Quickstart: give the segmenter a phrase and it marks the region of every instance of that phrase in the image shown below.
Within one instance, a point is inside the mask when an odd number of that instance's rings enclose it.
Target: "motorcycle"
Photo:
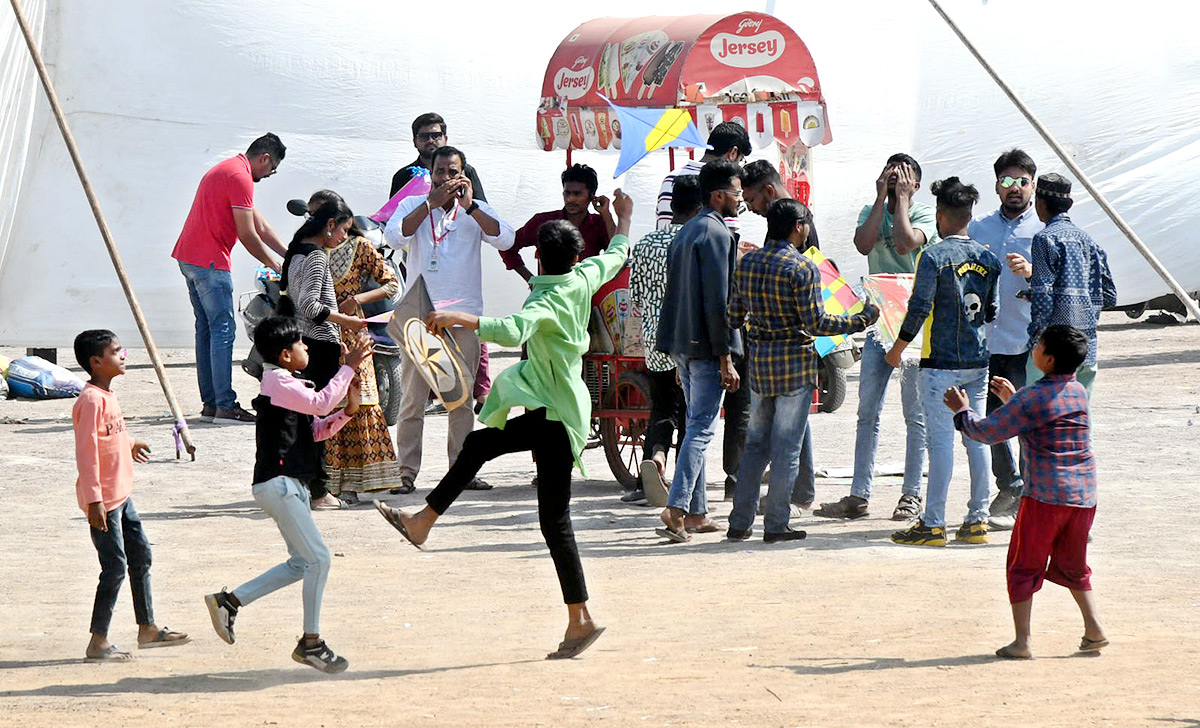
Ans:
[[[386,332],[386,323],[367,323],[367,331],[373,342],[374,348],[373,360],[380,405],[389,426],[394,425],[398,419],[401,400],[400,348]],[[239,299],[239,309],[248,336],[252,341],[254,331],[262,320],[273,315],[281,295],[279,274],[270,268],[260,267],[256,271],[256,290],[243,293]],[[403,264],[395,259],[396,251],[384,242],[382,224],[363,216],[355,216],[356,226],[380,253],[399,280],[404,278]],[[262,357],[252,345],[249,355],[242,363],[243,371],[261,381],[263,367]],[[362,306],[367,318],[392,311],[397,300],[385,299]],[[288,211],[297,216],[307,215],[307,204],[302,200],[290,200],[287,204]],[[363,280],[363,290],[368,291],[379,287],[373,279]]]
[[[843,404],[847,389],[847,370],[861,358],[861,349],[858,343],[848,335],[837,347],[819,361],[818,372],[818,382],[819,398],[818,411],[831,414]]]

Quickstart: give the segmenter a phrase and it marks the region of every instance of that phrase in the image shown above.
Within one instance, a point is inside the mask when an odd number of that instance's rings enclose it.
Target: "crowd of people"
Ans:
[[[550,659],[574,658],[602,635],[587,609],[588,592],[569,514],[571,477],[587,444],[592,402],[581,373],[594,294],[629,264],[631,299],[641,316],[650,384],[650,417],[637,486],[621,499],[662,506],[657,534],[673,544],[722,530],[707,505],[707,452],[724,409],[724,498],[733,501],[724,536],[731,542],[748,540],[761,513],[764,543],[805,539],[790,523],[816,501],[811,409],[819,364],[813,338],[868,331],[861,362],[853,479],[849,494],[812,511],[818,517],[852,519],[868,515],[887,384],[898,369],[906,431],[903,488],[891,518],[911,522],[891,538],[903,545],[946,546],[954,432],[960,431],[970,465],[970,497],[955,542],[986,544],[990,529],[1014,529],[1006,565],[1016,636],[997,656],[1029,657],[1030,600],[1046,578],[1072,589],[1085,621],[1082,651],[1107,646],[1092,599],[1085,548],[1095,508],[1096,471],[1089,440],[1088,402],[1096,372],[1096,320],[1116,296],[1104,253],[1069,217],[1072,184],[1059,174],[1043,174],[1019,148],[1006,151],[993,163],[999,207],[989,215],[975,216],[980,191],[954,176],[930,184],[935,207],[913,199],[922,184],[922,166],[907,153],[888,158],[859,217],[853,243],[873,274],[911,274],[913,291],[894,343],[872,328],[881,312],[868,302],[856,314],[832,315],[824,307],[820,272],[804,251],[819,246],[812,211],[790,195],[777,169],[765,159],[743,164],[752,151],[747,131],[731,121],[714,127],[704,156],[667,175],[657,199],[657,229],[632,244],[629,233],[634,201],[620,190],[603,197],[595,170],[575,164],[561,174],[563,207],[536,215],[516,230],[484,199],[482,185],[463,151],[449,145],[445,120],[425,113],[411,125],[418,158],[391,179],[393,196],[423,169],[430,175],[430,192],[401,199],[383,234],[388,244],[405,254],[403,276],[393,276],[336,191],[313,193],[305,220],[286,246],[253,205],[254,184],[276,172],[287,150],[271,133],[205,174],[174,251],[195,312],[197,375],[205,419],[256,426],[255,500],[278,525],[290,558],[240,587],[204,597],[216,633],[232,645],[238,610],[289,584],[303,580],[304,631],[292,658],[329,673],[349,665],[319,637],[320,602],[331,560],[311,511],[346,508],[371,491],[414,492],[421,470],[424,419],[432,391],[412,359],[402,361],[402,401],[394,444],[380,408],[362,304],[397,299],[393,324],[417,317],[454,350],[478,404],[449,412],[448,470],[416,513],[374,502],[382,517],[418,549],[463,490],[491,488],[477,476],[484,463],[509,452],[533,452],[539,519],[568,610],[568,627]],[[141,647],[185,645],[189,636],[157,626],[149,604],[149,545],[130,499],[133,462],[145,460],[147,447],[127,434],[111,382],[124,371],[124,353],[112,331],[87,331],[75,343],[76,357],[92,379],[75,407],[79,506],[86,512],[102,566],[87,657],[102,662],[131,658],[107,640],[108,622],[126,568],[131,575]],[[284,298],[253,335],[265,367],[253,414],[239,405],[231,383],[233,316],[230,252],[238,241],[263,264],[280,272]],[[522,310],[505,317],[484,317],[481,264],[485,242],[530,285]],[[522,348],[523,358],[492,381],[485,344]],[[746,210],[766,217],[765,241],[742,240],[737,219]],[[992,476],[999,492],[988,505]],[[1009,443],[1019,438],[1020,464]],[[904,355],[919,340],[920,355]]]

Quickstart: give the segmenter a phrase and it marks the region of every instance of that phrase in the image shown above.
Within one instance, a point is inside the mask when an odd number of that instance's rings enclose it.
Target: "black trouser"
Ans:
[[[1023,486],[1023,479],[1018,464],[1015,460],[1009,441],[1004,441],[991,446],[992,471],[999,489],[1010,491],[1019,496]],[[1018,390],[1026,384],[1026,365],[1028,352],[1016,355],[994,354],[989,357],[989,380],[993,377],[1002,377],[1009,380]],[[989,415],[1003,403],[989,391],[985,411]]]
[[[90,527],[91,539],[97,551],[102,570],[96,592],[90,630],[94,635],[107,636],[113,612],[125,574],[128,569],[136,622],[144,627],[154,623],[150,585],[151,549],[140,519],[131,499],[127,499],[123,504],[106,514],[107,532]]]
[[[676,441],[676,432],[680,440],[685,432],[686,414],[686,404],[683,391],[677,379],[675,369],[662,372],[647,371],[650,385],[650,416],[649,423],[644,439],[644,459],[649,460],[659,451],[668,452]]]
[[[565,604],[573,604],[587,601],[586,585],[569,514],[571,475],[574,459],[566,427],[560,422],[547,420],[546,411],[543,407],[507,421],[505,429],[489,428],[473,431],[465,440],[462,451],[447,473],[425,500],[437,514],[443,514],[464,490],[485,463],[506,454],[531,450],[536,460],[538,510],[541,532],[549,548],[557,573]]]
[[[726,474],[725,488],[727,492],[731,492],[736,482],[742,456],[744,452],[750,418],[750,390],[748,378],[748,359],[744,356],[733,356],[733,362],[740,379],[740,386],[736,392],[725,392],[724,401],[723,469]]]
[[[341,349],[340,344],[312,338],[304,337],[303,341],[308,347],[309,365],[300,373],[307,379],[313,382],[317,390],[323,389],[337,373],[341,365]],[[306,483],[313,500],[322,498],[329,493],[327,486],[327,476],[322,475]],[[319,451],[320,459],[324,459],[325,446],[323,441],[315,443]]]

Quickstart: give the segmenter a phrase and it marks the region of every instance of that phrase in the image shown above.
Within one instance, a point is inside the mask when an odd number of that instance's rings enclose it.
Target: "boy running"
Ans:
[[[309,365],[308,347],[302,342],[300,325],[293,318],[269,317],[254,330],[254,344],[265,360],[260,396],[253,401],[256,412],[256,459],[252,493],[257,503],[277,523],[291,558],[233,590],[206,595],[205,599],[215,631],[228,645],[235,642],[234,622],[240,608],[287,585],[303,580],[304,633],[292,654],[294,660],[330,674],[347,670],[348,660],[335,654],[318,635],[322,595],[332,559],[312,518],[307,481],[324,476],[323,453],[315,444],[336,434],[358,412],[361,393],[355,379],[355,369],[371,352],[370,340],[361,339],[353,351],[345,352],[343,364],[325,387],[318,392],[311,383],[295,375]],[[338,402],[349,396],[345,409],[329,415]]]

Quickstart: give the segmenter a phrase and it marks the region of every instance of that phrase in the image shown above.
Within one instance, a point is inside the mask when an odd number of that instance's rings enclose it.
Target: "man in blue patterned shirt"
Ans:
[[[1066,214],[1072,206],[1071,182],[1061,175],[1051,173],[1038,178],[1035,205],[1038,216],[1047,225],[1032,240],[1032,283],[1031,322],[1029,328],[1030,342],[1035,341],[1042,330],[1051,325],[1059,324],[1072,326],[1082,331],[1088,338],[1088,353],[1075,375],[1090,395],[1097,370],[1097,341],[1096,328],[1100,310],[1116,304],[1116,291],[1105,253],[1086,232],[1074,225]],[[1042,375],[1030,363],[1027,371],[1028,381],[1034,381]]]
[[[789,528],[791,490],[802,466],[812,473],[812,457],[800,462],[813,391],[817,382],[817,357],[812,345],[812,336],[846,334],[861,331],[877,320],[879,311],[869,304],[859,313],[848,316],[828,315],[823,306],[820,272],[797,248],[807,243],[812,215],[806,206],[793,199],[777,199],[767,209],[768,234],[764,248],[747,252],[738,265],[729,306],[729,326],[746,332],[751,413],[745,450],[740,464],[727,536],[731,540],[748,540],[758,506],[761,480],[769,460],[771,467],[767,506],[764,513],[764,542],[804,539],[806,532]]]
[[[1088,534],[1096,512],[1096,463],[1090,444],[1088,395],[1074,374],[1089,350],[1088,338],[1079,329],[1056,324],[1044,329],[1030,357],[1044,378],[1017,391],[1010,381],[998,377],[992,378],[990,389],[1005,403],[985,419],[972,411],[965,391],[954,387],[945,393],[944,402],[955,414],[955,426],[965,437],[985,443],[996,443],[1018,435],[1025,467],[1026,483],[1007,556],[1007,583],[1017,639],[995,652],[1001,658],[1026,659],[1032,656],[1029,645],[1032,597],[1046,579],[1069,588],[1083,615],[1085,629],[1079,650],[1096,652],[1109,644],[1097,619],[1086,556]]]

